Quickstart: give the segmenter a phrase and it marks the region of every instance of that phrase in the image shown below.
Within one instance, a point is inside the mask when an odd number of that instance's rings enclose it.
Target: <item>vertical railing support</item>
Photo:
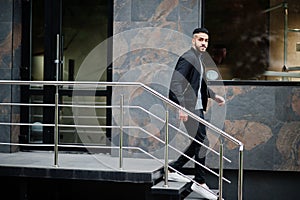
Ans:
[[[123,118],[124,114],[124,97],[125,96],[121,95],[120,100],[120,129],[119,146],[119,168],[122,169],[123,167],[123,122],[124,122]]]
[[[287,2],[283,2],[284,14],[284,43],[283,47],[284,46],[283,59],[284,61],[282,71],[287,71],[289,70],[287,64],[287,58],[288,54],[287,56],[288,40],[288,4]],[[281,78],[285,81],[288,81],[289,79],[288,77],[284,76]]]
[[[220,153],[219,158],[219,198],[220,200],[222,199],[223,187],[223,145],[222,140],[220,140],[219,155]]]
[[[59,136],[57,135],[59,135],[58,131],[59,132],[58,126],[59,120],[59,115],[58,100],[59,98],[58,91],[56,91],[55,98],[55,124],[54,141],[54,166],[57,167],[58,167],[58,140]],[[56,90],[58,90],[58,86],[56,86]]]
[[[243,145],[241,145],[239,151],[239,167],[238,182],[238,200],[242,200],[243,196]]]
[[[58,127],[59,119],[59,106],[58,108],[59,100],[58,85],[56,85],[55,102],[55,122],[54,139],[54,166],[57,167],[58,167],[58,149],[59,131]],[[59,81],[59,70],[60,62],[59,58],[60,50],[60,39],[59,34],[57,34],[56,43],[56,60],[54,61],[56,65],[56,81]]]
[[[284,41],[284,65],[284,69],[288,69],[287,62],[287,50],[288,34],[288,3],[286,2],[283,3],[284,13],[284,39],[283,37]],[[288,77],[283,77],[286,78]]]
[[[167,109],[165,116],[165,155],[164,153],[165,158],[164,171],[165,172],[164,175],[165,175],[164,182],[164,186],[167,187],[168,187],[168,149],[169,141],[168,143],[169,139],[169,116],[168,111]]]

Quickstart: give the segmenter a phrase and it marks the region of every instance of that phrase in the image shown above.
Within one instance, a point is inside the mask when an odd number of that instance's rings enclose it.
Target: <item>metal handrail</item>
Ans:
[[[76,85],[84,85],[88,86],[89,85],[93,86],[97,85],[114,86],[137,86],[141,87],[146,91],[150,93],[164,102],[168,105],[174,107],[183,111],[189,115],[189,116],[213,130],[220,135],[239,146],[239,166],[238,189],[238,200],[242,200],[242,193],[243,171],[243,147],[244,147],[243,143],[220,129],[212,124],[201,118],[185,108],[175,103],[161,94],[151,88],[147,86],[142,83],[136,82],[102,82],[80,81],[29,81],[7,80],[0,80],[0,84],[7,84],[26,85],[31,84],[48,85],[57,86],[55,87],[66,85],[70,86],[71,85],[75,86]],[[55,142],[54,146],[55,154],[55,166],[57,166],[58,144],[58,128],[59,124],[56,115],[55,126]],[[221,152],[222,157],[220,157],[220,167],[224,168],[222,162],[223,158],[223,152]],[[122,153],[122,140],[119,147],[120,149],[120,157],[122,156],[121,151]],[[58,111],[58,101],[55,101],[55,107]],[[166,143],[165,148],[172,147]],[[168,162],[165,162],[166,167],[168,167]],[[118,126],[121,130],[124,128],[122,124],[122,128]],[[220,179],[223,180],[223,177],[219,176]],[[123,109],[121,104],[120,110]],[[220,191],[223,190],[219,187]],[[24,124],[23,122],[18,124]],[[195,161],[197,164],[201,164]],[[120,168],[123,166],[120,164]],[[120,163],[121,161],[122,158],[120,158]],[[56,100],[58,98],[56,95]],[[71,89],[74,90],[74,88]],[[122,104],[122,102],[119,103]]]
[[[217,152],[217,151],[212,148],[211,148],[203,143],[200,142],[189,135],[188,134],[177,127],[171,124],[169,124],[169,126],[178,132],[179,132],[185,136],[203,146],[207,149],[219,156],[221,155]],[[82,108],[119,108],[119,106],[96,106],[92,105],[92,106],[81,104],[83,105],[70,105],[58,104],[58,107],[63,107]],[[0,101],[0,107],[1,105],[8,106],[6,105],[13,106],[52,106],[52,107],[56,105],[54,104],[43,104],[23,103],[1,103]],[[161,122],[163,122],[165,121],[147,110],[140,106],[125,106],[124,104],[124,108],[130,108],[128,109],[136,108],[141,110],[146,113],[150,115]],[[84,126],[76,125],[63,125],[59,124],[59,127],[82,127]],[[4,123],[0,122],[0,125],[5,125],[9,124],[16,125],[20,125],[22,124],[16,123]],[[225,160],[230,163],[231,163],[231,160],[224,156],[224,160]],[[32,125],[34,125],[30,123],[26,124],[23,123],[22,125],[28,125],[28,126]],[[53,125],[48,125],[51,126],[55,126]],[[108,128],[106,127],[101,127],[104,128]],[[86,117],[89,118],[91,117]],[[100,126],[95,126],[98,127]]]
[[[215,126],[211,124],[205,120],[199,117],[190,111],[183,107],[175,103],[161,94],[157,92],[151,88],[142,83],[136,82],[101,82],[79,81],[29,81],[7,80],[0,80],[0,84],[14,84],[21,85],[36,84],[51,85],[55,86],[66,85],[96,85],[117,86],[139,86],[165,102],[169,105],[170,105],[178,109],[182,110],[186,113],[191,117],[213,130],[224,137],[237,145],[242,146],[243,146],[243,143]]]
[[[20,85],[35,84],[51,85],[55,86],[64,85],[96,85],[117,86],[139,86],[165,102],[169,105],[171,105],[176,108],[179,109],[183,110],[185,112],[190,116],[196,120],[202,123],[206,126],[210,128],[229,140],[240,146],[243,146],[243,143],[225,132],[201,118],[196,115],[185,108],[175,103],[161,94],[157,92],[151,88],[142,83],[136,82],[101,82],[79,81],[11,81],[13,80],[6,81],[0,80],[0,84],[16,84]]]

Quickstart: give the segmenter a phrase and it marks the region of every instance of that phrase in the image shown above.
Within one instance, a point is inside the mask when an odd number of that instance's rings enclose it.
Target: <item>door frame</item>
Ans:
[[[62,0],[44,0],[44,14],[45,19],[44,24],[45,31],[44,40],[44,81],[56,81],[56,63],[54,62],[56,59],[56,40],[57,34],[62,35]],[[31,50],[31,45],[32,41],[31,34],[32,31],[31,24],[32,0],[28,1],[22,1],[22,51],[21,80],[28,81],[30,80]],[[33,95],[39,95],[43,96],[43,104],[55,104],[55,86],[45,86],[40,89],[31,89],[30,86],[21,86],[21,103],[29,103],[30,97]],[[108,20],[107,37],[111,37],[113,34],[113,1],[105,0],[109,10],[107,14]],[[55,111],[53,107],[44,106],[43,109],[43,124],[54,124]],[[54,140],[54,127],[44,126],[43,129],[43,144],[53,144]],[[107,69],[107,82],[112,82],[112,43],[109,43],[107,51],[108,66]],[[100,90],[95,92],[95,96],[102,96],[106,97],[107,105],[111,105],[111,97],[112,91],[111,87],[107,87],[106,90]],[[28,126],[21,126],[20,141],[22,143],[30,143],[29,138],[29,130]],[[30,116],[29,107],[25,106],[22,106],[20,120],[24,123],[30,123]],[[70,90],[59,88],[59,96],[72,96],[73,90]],[[107,108],[106,113],[106,125],[111,126],[111,109]],[[107,139],[107,146],[111,138],[111,130],[107,129],[106,135]],[[46,147],[28,147],[31,149],[50,149]]]

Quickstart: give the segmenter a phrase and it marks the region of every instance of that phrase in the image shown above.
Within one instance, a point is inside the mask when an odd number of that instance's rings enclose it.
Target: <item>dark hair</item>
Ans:
[[[209,33],[207,29],[203,27],[199,28],[194,29],[193,34],[193,35],[199,33],[207,33],[205,34],[209,35]]]

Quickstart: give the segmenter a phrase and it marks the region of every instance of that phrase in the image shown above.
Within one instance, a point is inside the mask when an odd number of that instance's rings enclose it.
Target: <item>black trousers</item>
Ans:
[[[203,143],[206,137],[206,127],[201,123],[197,121],[190,117],[188,119],[184,124],[188,134],[193,137],[200,142]],[[193,158],[193,156],[195,160],[203,165],[205,165],[206,148],[202,147],[200,144],[193,140],[192,140],[191,144],[187,147],[183,153],[189,157]],[[195,167],[195,176],[194,180],[200,184],[205,183],[205,169],[196,163],[193,164],[195,164],[194,169]],[[189,160],[190,159],[182,155],[180,155],[178,159],[174,162],[169,165],[177,170],[181,171],[182,168]],[[200,117],[204,119],[204,115],[203,110],[195,110],[194,113],[195,114]]]

